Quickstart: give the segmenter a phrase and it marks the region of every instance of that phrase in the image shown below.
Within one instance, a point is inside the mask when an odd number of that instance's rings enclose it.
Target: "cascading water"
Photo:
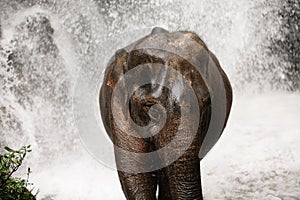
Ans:
[[[87,154],[80,140],[74,116],[74,95],[83,94],[90,95],[97,105],[97,84],[101,83],[102,73],[108,60],[116,50],[149,33],[152,27],[160,26],[170,30],[190,30],[198,33],[220,60],[223,68],[229,76],[235,93],[233,112],[227,128],[220,141],[204,160],[202,164],[204,195],[206,199],[296,199],[300,197],[299,182],[300,173],[299,168],[300,160],[296,158],[299,151],[299,132],[300,95],[286,91],[299,90],[299,66],[290,74],[291,64],[282,51],[275,53],[274,41],[284,41],[287,30],[282,30],[284,18],[277,17],[283,7],[280,0],[265,1],[261,0],[190,1],[168,0],[130,0],[126,2],[115,0],[46,1],[42,0],[1,0],[0,5],[0,131],[0,146],[8,145],[14,149],[31,143],[33,150],[26,165],[31,165],[33,173],[31,179],[40,190],[39,199],[123,199],[116,172],[104,167]],[[78,90],[81,85],[85,85],[83,92]],[[296,0],[294,5],[300,7]]]

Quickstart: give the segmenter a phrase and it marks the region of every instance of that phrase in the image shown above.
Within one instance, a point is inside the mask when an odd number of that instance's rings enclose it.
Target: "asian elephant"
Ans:
[[[201,184],[199,151],[204,142],[210,128],[214,106],[224,110],[224,119],[219,122],[221,127],[217,134],[219,138],[225,126],[230,112],[232,101],[232,91],[230,83],[226,75],[222,69],[217,59],[196,33],[186,31],[170,32],[161,28],[154,28],[151,34],[116,52],[106,68],[100,92],[100,110],[105,129],[114,144],[115,156],[120,181],[125,195],[128,200],[176,200],[203,199]]]

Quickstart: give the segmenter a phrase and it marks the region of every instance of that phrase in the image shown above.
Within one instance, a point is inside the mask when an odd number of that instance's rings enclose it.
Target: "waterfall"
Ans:
[[[300,111],[299,96],[295,91],[299,91],[299,63],[293,64],[287,56],[283,46],[288,34],[284,25],[286,18],[278,16],[286,8],[281,0],[225,0],[221,1],[215,0],[204,1],[194,0],[130,0],[126,1],[112,0],[63,0],[59,1],[29,0],[1,0],[0,7],[0,147],[7,146],[17,148],[31,143],[33,151],[25,164],[32,166],[32,181],[41,191],[38,197],[44,199],[121,199],[122,195],[115,171],[105,168],[92,158],[98,147],[89,147],[77,126],[91,118],[89,123],[84,124],[85,130],[105,135],[99,113],[98,94],[106,64],[117,49],[121,48],[148,34],[153,27],[160,26],[169,30],[189,30],[195,32],[204,40],[211,51],[215,53],[232,84],[236,99],[236,113],[243,113],[243,104],[237,102],[243,101],[247,108],[248,97],[255,99],[248,104],[252,106],[275,98],[281,101],[270,105],[282,108],[281,114],[286,116],[282,100],[295,105],[295,112]],[[209,190],[215,183],[208,182],[207,190],[204,195],[213,200],[216,194],[210,194]],[[226,133],[230,139],[230,132],[239,132],[242,127],[229,126]],[[235,114],[229,122],[234,124],[241,115]],[[275,126],[274,121],[270,115],[269,125]],[[259,110],[256,106],[248,116]],[[111,150],[107,150],[104,156],[110,156]],[[227,192],[228,198],[236,196]],[[251,193],[250,198],[260,197]],[[251,121],[254,117],[242,118]],[[255,123],[250,131],[256,130]],[[289,125],[299,127],[295,122]],[[292,106],[285,109],[293,111]],[[300,116],[295,114],[292,119]],[[232,193],[237,192],[229,188]],[[295,194],[300,194],[298,189]],[[103,182],[107,183],[104,187]]]

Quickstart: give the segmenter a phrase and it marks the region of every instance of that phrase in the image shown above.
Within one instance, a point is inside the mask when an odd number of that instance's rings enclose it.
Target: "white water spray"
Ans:
[[[117,49],[126,46],[146,34],[151,27],[161,26],[170,30],[190,30],[200,35],[212,51],[216,54],[234,86],[235,96],[233,113],[226,131],[217,145],[203,162],[203,176],[204,194],[207,199],[239,198],[243,199],[278,198],[292,199],[300,196],[299,185],[299,171],[295,167],[300,161],[294,155],[299,154],[297,131],[300,127],[296,121],[300,114],[299,96],[295,94],[271,93],[262,96],[254,95],[259,89],[270,92],[274,87],[270,80],[275,76],[281,76],[282,67],[287,63],[267,53],[271,38],[280,38],[279,32],[280,22],[273,12],[281,8],[277,0],[268,1],[250,0],[200,1],[195,0],[185,1],[155,1],[133,1],[129,3],[113,1],[106,3],[102,1],[82,0],[76,1],[22,1],[5,1],[0,2],[1,41],[0,46],[1,51],[11,50],[13,64],[15,71],[11,72],[14,79],[12,83],[2,82],[0,94],[1,137],[0,144],[17,148],[29,143],[33,145],[33,151],[28,163],[31,167],[33,172],[31,180],[40,191],[39,199],[123,199],[116,172],[102,166],[91,157],[80,143],[73,117],[72,99],[74,86],[91,77],[98,82],[93,85],[101,83],[101,75],[109,59]],[[82,92],[90,93],[97,106],[97,87]],[[1,69],[9,68],[6,55],[1,54]],[[0,70],[0,78],[11,77],[5,70]],[[248,163],[260,161],[259,167]],[[137,30],[135,35],[123,34]],[[275,64],[276,68],[262,72]],[[270,171],[273,166],[275,175]],[[125,38],[117,38],[120,34]],[[104,130],[100,130],[101,134],[105,134]],[[277,119],[284,116],[284,120]],[[12,124],[17,124],[15,129]]]

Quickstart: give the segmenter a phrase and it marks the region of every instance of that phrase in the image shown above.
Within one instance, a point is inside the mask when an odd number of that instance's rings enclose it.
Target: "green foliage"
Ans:
[[[14,150],[8,147],[4,147],[7,153],[0,155],[0,200],[36,200],[36,195],[31,194],[32,190],[30,192],[26,187],[33,185],[27,181],[31,172],[30,168],[28,168],[27,173],[27,180],[24,179],[13,177],[13,175],[19,168],[21,166],[24,159],[28,152],[31,152],[30,145],[22,147],[20,150]]]

